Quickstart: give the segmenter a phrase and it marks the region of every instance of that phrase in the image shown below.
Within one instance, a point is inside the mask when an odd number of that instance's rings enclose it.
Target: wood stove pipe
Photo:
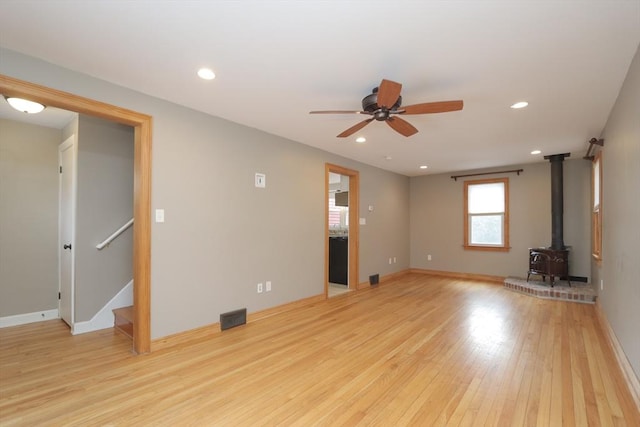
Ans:
[[[571,153],[555,154],[543,157],[551,162],[551,200],[552,222],[552,238],[551,249],[558,250],[564,250],[565,248],[563,237],[563,162],[565,157],[569,157]]]

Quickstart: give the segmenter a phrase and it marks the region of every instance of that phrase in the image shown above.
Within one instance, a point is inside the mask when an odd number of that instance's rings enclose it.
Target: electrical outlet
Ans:
[[[427,255],[427,260],[430,261],[432,260],[432,255],[430,254]]]
[[[392,264],[392,258],[389,258],[388,261],[389,264]]]
[[[257,293],[262,293],[263,291],[263,283],[258,283],[257,286]]]
[[[265,285],[266,289],[265,288],[266,292],[270,292],[272,289],[272,285],[271,281],[266,281]]]
[[[393,262],[394,264],[397,263],[397,258],[395,257],[393,257]]]
[[[604,285],[603,280],[602,278],[600,281],[600,290],[603,290]]]

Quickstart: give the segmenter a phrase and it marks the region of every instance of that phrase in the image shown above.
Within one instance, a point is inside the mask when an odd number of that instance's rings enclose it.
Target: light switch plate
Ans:
[[[164,209],[156,209],[155,212],[155,219],[156,223],[164,223],[165,221],[165,215]]]
[[[256,173],[255,176],[255,187],[260,188],[265,188],[266,186],[266,175],[262,173]]]
[[[360,218],[359,220],[359,224],[362,225],[366,225],[366,218]]]

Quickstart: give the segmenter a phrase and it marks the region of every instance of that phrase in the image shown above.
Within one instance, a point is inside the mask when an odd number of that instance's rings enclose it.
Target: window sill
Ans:
[[[496,252],[506,252],[510,251],[511,247],[506,247],[508,246],[503,247],[487,246],[465,245],[463,245],[464,249],[467,250],[491,251]]]

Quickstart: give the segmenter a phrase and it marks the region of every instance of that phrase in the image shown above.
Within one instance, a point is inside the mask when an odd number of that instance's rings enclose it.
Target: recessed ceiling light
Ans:
[[[358,137],[356,140],[357,143],[362,143],[366,142],[366,138],[361,136],[362,137]]]
[[[535,150],[531,151],[531,154],[534,155],[541,154],[541,150]]]
[[[512,107],[509,108],[516,109],[520,109],[528,106],[528,102],[524,101],[520,101],[522,102],[518,102],[510,106]]]
[[[199,77],[205,80],[212,80],[215,78],[215,74],[211,69],[207,68],[200,68],[197,73]]]
[[[6,101],[15,109],[22,112],[30,114],[34,114],[39,113],[45,109],[44,105],[39,103],[27,100],[21,98],[11,97],[5,97]]]
[[[422,169],[426,169],[429,167],[425,165],[422,165],[418,168]]]

